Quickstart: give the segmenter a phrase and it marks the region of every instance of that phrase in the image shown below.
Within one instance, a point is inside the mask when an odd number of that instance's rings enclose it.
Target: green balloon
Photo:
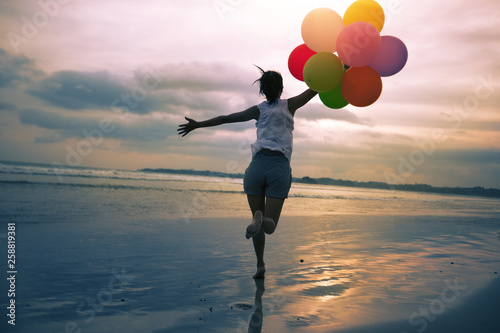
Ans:
[[[339,83],[338,86],[334,88],[334,89],[327,92],[319,93],[320,100],[322,101],[324,105],[330,108],[335,109],[339,109],[344,107],[348,105],[349,104],[344,98],[341,91],[341,86]]]
[[[311,89],[317,92],[326,92],[331,90],[337,86],[341,82],[344,72],[344,67],[338,56],[327,52],[320,52],[309,58],[304,67],[303,72],[304,81]]]

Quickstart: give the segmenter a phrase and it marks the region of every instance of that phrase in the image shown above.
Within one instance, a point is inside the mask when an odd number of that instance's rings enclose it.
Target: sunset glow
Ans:
[[[0,5],[0,135],[2,160],[68,164],[68,150],[76,151],[83,139],[92,144],[90,153],[82,155],[79,165],[121,169],[162,168],[206,169],[227,172],[230,160],[246,166],[250,157],[249,145],[255,138],[254,122],[204,129],[179,139],[175,130],[186,116],[203,119],[242,110],[261,101],[255,81],[259,73],[253,64],[282,72],[285,84],[284,98],[292,97],[308,87],[292,77],[287,68],[288,54],[302,42],[300,31],[302,20],[313,8],[330,7],[342,15],[352,1],[188,1],[81,1],[43,0],[39,1],[3,1]],[[379,1],[386,13],[386,23],[380,35],[396,35],[405,41],[409,54],[407,66],[396,76],[384,78],[382,97],[366,109],[349,106],[340,110],[327,109],[317,97],[297,113],[295,121],[295,140],[292,168],[295,177],[327,177],[353,180],[401,183],[426,183],[439,186],[471,186],[500,187],[500,76],[499,57],[500,3],[495,0],[463,1],[387,1]]]

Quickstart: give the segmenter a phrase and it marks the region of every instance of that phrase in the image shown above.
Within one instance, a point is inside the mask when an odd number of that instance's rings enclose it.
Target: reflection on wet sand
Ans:
[[[265,329],[271,328],[275,331],[329,331],[340,328],[388,321],[398,319],[408,321],[409,316],[421,307],[432,303],[447,285],[445,281],[466,285],[468,292],[481,286],[490,270],[489,262],[497,262],[488,246],[495,245],[496,239],[476,239],[476,235],[458,232],[450,233],[446,224],[442,230],[435,226],[435,233],[430,233],[421,226],[406,224],[395,229],[388,225],[378,225],[376,230],[368,225],[358,228],[315,231],[302,235],[301,244],[295,244],[290,254],[277,256],[269,266],[274,268],[266,278],[268,294],[264,299],[264,311],[262,312],[262,292],[256,300],[255,327],[250,321],[249,332],[260,332],[265,315]],[[464,298],[458,298],[453,304],[446,304],[446,310],[458,305]],[[476,270],[478,274],[471,277],[470,269]]]
[[[248,332],[251,333],[257,333],[261,332],[262,328],[263,320],[263,310],[262,295],[264,294],[265,288],[264,281],[266,280],[263,278],[259,279],[254,279],[256,287],[255,300],[255,310],[252,315],[249,323]]]

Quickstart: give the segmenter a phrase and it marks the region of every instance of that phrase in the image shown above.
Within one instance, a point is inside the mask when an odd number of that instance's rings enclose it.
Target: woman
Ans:
[[[256,120],[257,134],[257,141],[251,145],[253,158],[244,175],[244,188],[253,217],[252,223],[246,229],[246,239],[252,237],[257,260],[257,271],[253,278],[263,278],[266,270],[264,260],[265,234],[271,234],[275,231],[285,199],[288,197],[292,179],[290,164],[293,142],[294,116],[296,111],[312,99],[317,93],[309,88],[299,95],[286,100],[280,99],[283,89],[283,80],[281,74],[275,71],[265,71],[258,67],[261,72],[261,77],[253,83],[260,82],[260,94],[266,96],[266,101],[240,112],[225,115],[198,122],[185,116],[188,123],[180,125],[178,129],[178,134],[184,136],[198,128],[216,126],[223,124]]]

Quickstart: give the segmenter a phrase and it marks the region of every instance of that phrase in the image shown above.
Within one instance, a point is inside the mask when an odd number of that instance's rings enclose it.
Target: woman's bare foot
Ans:
[[[246,232],[246,238],[248,239],[252,237],[259,232],[262,224],[263,219],[263,215],[261,211],[256,211],[253,218],[252,223],[247,227]]]
[[[259,279],[264,278],[265,272],[266,272],[265,265],[263,265],[259,267],[258,266],[257,271],[253,276],[254,279]]]

